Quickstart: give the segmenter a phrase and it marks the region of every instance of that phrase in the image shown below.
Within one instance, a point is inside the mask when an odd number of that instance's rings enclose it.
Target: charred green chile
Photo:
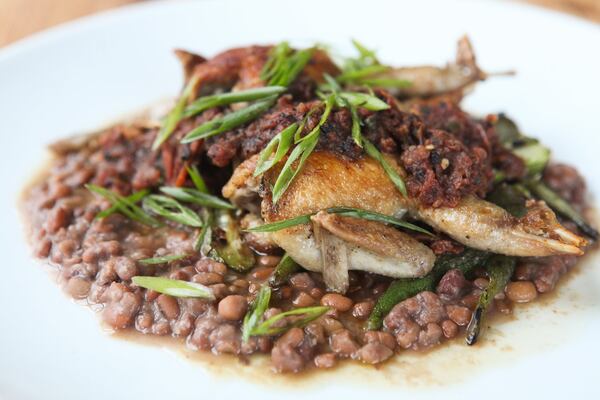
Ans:
[[[533,180],[526,183],[526,187],[531,191],[534,196],[546,202],[549,207],[559,214],[575,223],[580,230],[586,235],[595,240],[598,240],[598,231],[589,225],[581,215],[568,203],[544,183],[540,181],[533,181]]]
[[[516,262],[516,258],[499,255],[493,255],[489,260],[486,268],[488,275],[489,283],[480,296],[478,303],[473,313],[470,321],[467,327],[466,336],[466,342],[469,346],[475,344],[482,333],[484,326],[484,320],[488,309],[492,303],[495,295],[502,291],[510,279],[514,271]]]
[[[278,287],[286,283],[290,276],[299,269],[299,265],[286,253],[282,258],[273,273],[269,280],[269,284],[274,287]]]
[[[452,269],[459,269],[464,275],[473,270],[476,266],[483,265],[489,257],[489,253],[473,249],[467,249],[462,253],[457,255],[451,254],[438,257],[431,273],[422,278],[400,279],[392,282],[386,291],[378,300],[368,320],[368,329],[373,330],[380,329],[384,318],[396,304],[423,291],[434,291],[436,285],[446,272]]]

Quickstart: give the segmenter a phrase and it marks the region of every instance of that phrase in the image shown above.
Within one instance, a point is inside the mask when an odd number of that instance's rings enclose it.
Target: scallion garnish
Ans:
[[[183,259],[189,256],[188,254],[174,254],[176,255],[171,255],[149,258],[139,260],[139,263],[147,265],[165,264],[166,263]]]
[[[282,86],[287,87],[292,83],[310,60],[315,50],[314,48],[305,49],[297,51],[293,51],[287,42],[283,42],[271,49],[271,53],[261,72],[261,79],[268,81],[269,85],[276,86]]]
[[[112,207],[116,207],[119,212],[131,219],[140,223],[155,227],[161,226],[160,222],[151,216],[144,212],[144,210],[136,205],[135,202],[127,198],[105,188],[91,184],[86,184],[85,186],[88,190],[105,198],[111,203]],[[139,193],[133,200],[140,200],[136,197],[143,197],[147,195],[147,192],[143,192],[143,196]]]
[[[432,236],[434,236],[431,232],[421,227],[394,217],[378,213],[355,208],[345,207],[334,207],[326,210],[328,213],[335,214],[342,216],[357,218],[378,222],[385,223]]]
[[[289,219],[283,220],[246,229],[247,232],[273,232],[288,228],[299,225],[306,224],[310,223],[311,219],[310,219],[315,213],[302,215]]]
[[[294,327],[303,327],[321,316],[330,310],[329,307],[321,306],[314,307],[306,307],[293,309],[276,315],[266,320],[257,326],[250,332],[250,336],[269,336],[281,334]],[[292,321],[284,326],[280,326],[279,322],[285,318],[293,316],[303,316],[303,317]]]
[[[261,152],[255,169],[254,176],[258,176],[266,171],[283,159],[283,158],[287,153],[293,142],[294,136],[298,129],[298,123],[293,123],[273,137],[267,145]],[[269,158],[272,154],[273,158]]]
[[[189,174],[197,190],[203,193],[209,194],[209,190],[204,180],[201,175],[196,166],[190,166],[192,167],[187,167],[188,174]]]
[[[404,88],[410,86],[411,82],[404,80],[387,77],[384,74],[392,68],[388,66],[382,65],[377,58],[374,51],[368,49],[357,41],[353,40],[353,44],[360,55],[356,58],[350,58],[346,60],[342,73],[336,77],[336,80],[341,83],[359,86],[393,88]]]
[[[331,214],[337,214],[343,216],[364,219],[394,225],[399,227],[433,236],[433,234],[425,229],[394,217],[378,213],[356,208],[344,207],[334,207],[323,210]],[[273,232],[299,225],[310,223],[311,217],[317,213],[311,213],[284,220],[262,225],[247,229],[248,232]]]
[[[212,95],[199,98],[189,105],[186,108],[182,116],[184,118],[196,115],[208,109],[220,106],[243,102],[248,102],[257,100],[261,100],[274,95],[278,95],[284,92],[286,88],[282,86],[265,86],[267,87],[254,88],[235,92],[231,92]]]
[[[135,204],[145,197],[145,196],[149,194],[149,190],[145,189],[134,193],[124,198],[128,201]],[[100,219],[105,218],[116,212],[118,212],[119,208],[117,205],[112,205],[109,208],[102,211],[97,214],[95,218]]]
[[[203,225],[202,221],[196,212],[187,207],[180,204],[177,200],[161,195],[150,195],[143,200],[143,208],[155,214],[175,222],[185,225],[195,227],[202,227]]]
[[[269,280],[270,286],[274,287],[278,287],[282,285],[287,282],[291,275],[301,267],[286,253],[285,253],[276,267],[274,271]]]
[[[356,107],[361,107],[371,111],[380,111],[385,110],[391,108],[387,103],[375,96],[369,94],[358,92],[341,92],[340,96],[348,101],[352,105]]]
[[[204,225],[200,231],[195,241],[194,246],[194,250],[198,251],[202,256],[207,256],[212,249],[212,233],[213,215],[210,210],[206,210],[206,215],[203,221]]]
[[[216,135],[225,132],[229,131],[237,127],[252,121],[269,109],[275,102],[278,96],[272,96],[262,100],[258,101],[242,109],[234,111],[220,118],[213,119],[202,124],[190,131],[181,141],[181,143],[189,143]]]
[[[321,127],[327,120],[335,102],[335,96],[331,94],[325,102],[325,108],[318,124],[310,133],[303,137],[298,138],[296,146],[288,158],[275,183],[272,190],[272,200],[274,204],[278,201],[301,170],[307,159],[317,145],[321,131]],[[295,167],[292,165],[298,160],[297,165]]]
[[[197,82],[197,79],[193,78],[187,84],[172,110],[168,114],[163,122],[152,146],[152,150],[157,150],[171,135],[182,118],[188,100]]]
[[[406,186],[403,179],[397,172],[388,162],[383,156],[381,152],[369,141],[366,138],[362,137],[362,141],[364,145],[364,148],[367,154],[379,162],[387,175],[392,182],[397,188],[404,197],[408,197]]]
[[[230,203],[217,197],[200,191],[196,189],[179,187],[161,187],[160,191],[180,201],[197,204],[202,206],[220,209],[236,209]]]
[[[203,285],[197,283],[160,277],[140,276],[136,276],[131,279],[133,283],[138,286],[175,297],[186,297],[203,298],[212,300],[216,299],[211,289]]]
[[[247,342],[253,331],[268,308],[271,296],[271,288],[267,286],[262,286],[253,302],[250,306],[249,309],[244,318],[242,328],[242,338],[243,342]]]

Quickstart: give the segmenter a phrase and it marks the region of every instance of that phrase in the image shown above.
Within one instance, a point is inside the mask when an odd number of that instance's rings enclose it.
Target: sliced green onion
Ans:
[[[189,174],[197,190],[203,193],[209,194],[209,190],[204,180],[201,175],[196,166],[190,166],[192,167],[187,167],[188,174]]]
[[[186,297],[203,298],[212,300],[216,299],[211,289],[203,285],[197,283],[179,280],[170,279],[158,277],[142,276],[136,276],[131,279],[133,283],[138,286],[175,297]]]
[[[298,123],[293,123],[273,137],[267,145],[261,152],[258,159],[254,174],[255,177],[262,174],[281,161],[288,151],[292,144],[296,132],[298,128]],[[274,156],[269,159],[272,154]]]
[[[99,186],[91,184],[86,184],[85,187],[90,191],[103,197],[109,201],[112,206],[116,206],[119,212],[133,220],[146,225],[157,227],[161,225],[159,221],[146,213],[132,201],[114,192]],[[148,193],[144,193],[145,196]]]
[[[177,101],[173,108],[166,117],[160,129],[152,146],[152,150],[157,150],[172,134],[180,120],[182,119],[185,107],[193,89],[196,85],[198,79],[192,78],[188,83],[184,89],[182,94]]]
[[[272,96],[254,103],[242,109],[234,111],[222,117],[211,120],[200,125],[187,134],[180,142],[184,144],[207,138],[221,133],[226,132],[252,121],[269,109],[275,103],[277,96]]]
[[[143,259],[138,261],[142,264],[148,265],[163,264],[183,259],[189,256],[188,254],[174,254],[176,255],[171,255],[149,258]]]
[[[358,218],[394,225],[399,227],[433,236],[433,234],[425,229],[397,218],[378,213],[356,208],[344,207],[334,207],[323,210],[331,214],[337,214],[342,216]],[[310,223],[311,217],[317,213],[311,213],[284,220],[262,225],[247,229],[246,232],[273,232],[299,225]]]
[[[356,107],[361,107],[371,111],[377,111],[386,110],[390,108],[390,107],[387,103],[375,96],[369,94],[358,92],[341,92],[340,96],[344,98],[352,105]]]
[[[273,223],[265,224],[244,230],[247,232],[273,232],[299,225],[310,223],[312,214],[306,214],[289,219],[275,222]]]
[[[389,224],[410,230],[426,234],[430,236],[434,236],[432,233],[425,229],[418,226],[391,216],[386,215],[361,209],[346,207],[335,207],[326,209],[326,212],[343,216],[356,218]]]
[[[260,78],[265,81],[271,79],[282,67],[291,51],[292,51],[290,47],[288,42],[285,41],[280,43],[275,46],[270,50],[269,57],[262,68]]]
[[[198,215],[191,209],[180,204],[177,200],[161,195],[152,195],[145,198],[143,204],[144,209],[148,210],[167,219],[185,225],[195,227],[202,227],[203,225],[202,221]]]
[[[286,88],[282,86],[268,86],[264,87],[256,88],[235,92],[231,92],[207,96],[199,98],[189,105],[187,107],[183,113],[184,118],[196,115],[208,109],[220,106],[229,105],[234,103],[247,102],[263,99],[274,95],[278,95],[284,92]]]
[[[362,60],[367,60],[375,64],[379,64],[376,54],[374,50],[369,49],[357,40],[356,39],[352,39],[351,41],[356,50],[359,52],[359,58]]]
[[[128,201],[135,204],[145,197],[145,196],[149,194],[149,190],[145,189],[134,193],[124,198]],[[116,212],[118,212],[119,208],[117,205],[112,205],[109,208],[102,211],[97,214],[95,218],[100,219],[105,218]]]
[[[378,161],[381,165],[387,175],[392,182],[397,188],[404,197],[408,197],[406,186],[402,178],[392,167],[387,161],[375,146],[369,141],[363,137],[363,142],[365,150],[369,156]]]
[[[358,80],[360,84],[370,87],[393,88],[401,89],[410,87],[412,84],[412,82],[407,80],[391,78],[380,78],[371,78]]]
[[[294,81],[310,60],[315,50],[314,48],[310,48],[297,51],[291,55],[286,55],[284,60],[280,63],[278,68],[273,73],[269,81],[270,85],[282,86],[287,87]]]
[[[389,70],[390,68],[389,66],[379,65],[372,65],[360,69],[354,70],[349,70],[344,72],[336,77],[336,80],[341,83],[348,83],[357,81],[363,78],[384,72]]]
[[[268,336],[280,334],[294,327],[303,327],[329,311],[329,307],[319,306],[315,307],[309,307],[299,308],[278,314],[266,320],[252,330],[250,334],[252,336]],[[278,326],[278,322],[287,317],[293,316],[297,316],[300,315],[304,315],[304,317],[297,320],[293,321],[285,326]]]
[[[220,198],[200,191],[195,189],[179,187],[161,187],[160,191],[178,200],[203,206],[220,209],[235,209],[235,207],[228,202]]]
[[[321,131],[321,127],[326,121],[329,116],[335,102],[335,97],[332,93],[325,102],[325,109],[317,126],[307,135],[296,140],[297,145],[289,156],[274,185],[272,191],[272,200],[275,205],[301,170],[304,164],[317,145]],[[298,163],[294,169],[293,165],[298,159]]]
[[[268,308],[271,296],[271,289],[267,286],[262,286],[255,299],[250,306],[250,307],[244,318],[242,328],[242,339],[245,344],[250,337],[253,330],[254,330],[267,309]]]
[[[286,252],[283,256],[278,264],[269,280],[269,284],[274,287],[278,287],[284,284],[294,272],[296,272],[300,267]]]

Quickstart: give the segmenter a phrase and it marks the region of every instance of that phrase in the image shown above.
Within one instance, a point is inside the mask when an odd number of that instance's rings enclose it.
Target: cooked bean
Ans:
[[[246,298],[244,296],[236,295],[230,295],[220,300],[218,307],[218,312],[221,317],[227,320],[235,321],[240,320],[244,317],[248,306]]]
[[[487,278],[478,278],[473,281],[474,286],[475,286],[479,289],[483,290],[484,289],[488,287],[489,281]]]
[[[330,346],[333,352],[340,356],[345,357],[349,357],[360,348],[353,338],[351,332],[346,329],[342,329],[333,333],[330,338]]]
[[[357,303],[353,306],[352,312],[352,315],[356,318],[360,320],[365,320],[368,318],[372,311],[375,303],[372,301],[365,301]]]
[[[81,299],[86,298],[88,294],[91,286],[91,282],[83,278],[77,277],[73,277],[68,280],[66,287],[66,292],[72,297],[76,299]]]
[[[314,359],[314,363],[317,368],[328,369],[326,368],[331,368],[335,366],[337,361],[335,353],[325,353],[317,355]]]
[[[320,301],[323,306],[331,307],[340,312],[346,312],[352,308],[353,302],[350,298],[344,296],[336,293],[328,293],[323,296]]]
[[[169,323],[165,321],[158,321],[152,325],[151,331],[153,335],[162,336],[168,335],[171,333],[171,329]]]
[[[53,209],[49,214],[46,223],[46,228],[48,232],[52,234],[56,233],[59,229],[67,226],[69,222],[70,217],[70,213],[65,207],[59,206]]]
[[[213,260],[209,258],[203,258],[196,263],[195,266],[196,271],[200,273],[203,272],[212,272],[223,275],[227,274],[227,266],[220,262]]]
[[[251,274],[250,273],[251,278],[261,281],[263,281],[269,278],[272,274],[275,268],[271,267],[259,267],[255,269],[254,269]]]
[[[210,285],[224,282],[224,277],[220,274],[212,272],[202,272],[196,274],[192,276],[191,281],[205,285]]]
[[[390,348],[378,342],[371,342],[366,344],[358,350],[356,352],[354,356],[364,363],[373,364],[381,363],[391,357],[394,353]]]
[[[135,261],[128,257],[117,257],[115,265],[115,271],[121,280],[129,280],[138,274],[138,269]]]
[[[325,294],[323,290],[317,287],[316,287],[310,290],[310,292],[311,297],[312,297],[316,300],[320,300],[323,295]]]
[[[52,242],[48,239],[42,239],[37,245],[34,251],[35,255],[38,257],[43,258],[47,257],[50,253],[52,245]]]
[[[535,286],[532,282],[526,281],[518,281],[514,282],[510,282],[506,287],[505,292],[507,297],[512,301],[518,303],[525,303],[531,301],[537,297],[537,291]]]
[[[439,343],[443,333],[441,328],[438,324],[432,323],[426,324],[426,328],[419,333],[418,343],[420,347],[429,347]]]
[[[420,332],[420,328],[418,324],[411,320],[406,319],[401,328],[395,330],[395,337],[397,342],[399,346],[406,349],[411,347],[417,340]]]
[[[449,318],[459,326],[466,326],[471,318],[472,313],[470,309],[463,306],[449,305],[445,307]]]
[[[449,339],[454,338],[457,334],[459,329],[457,324],[450,320],[443,320],[441,324],[442,331],[444,336]]]
[[[393,350],[395,349],[396,345],[396,341],[393,335],[389,333],[380,331],[367,331],[364,336],[364,340],[366,343],[377,342],[381,343]]]
[[[135,294],[128,291],[129,289],[122,285],[117,283],[112,283],[108,290],[103,295],[102,301],[109,301],[102,313],[103,320],[111,327],[115,329],[123,329],[129,326],[133,321],[135,315],[141,304],[140,300]]]
[[[299,292],[297,296],[293,299],[292,303],[297,307],[307,307],[311,306],[315,304],[315,299],[305,292]]]
[[[290,277],[290,283],[295,289],[302,290],[308,290],[312,289],[315,285],[313,280],[309,274],[305,272],[300,273],[296,273]]]
[[[279,262],[282,258],[278,256],[268,255],[262,255],[257,258],[257,266],[262,267],[272,268],[276,267]]]
[[[179,305],[176,298],[163,294],[162,294],[157,297],[156,301],[161,311],[165,317],[169,320],[175,320],[179,316],[180,310]]]

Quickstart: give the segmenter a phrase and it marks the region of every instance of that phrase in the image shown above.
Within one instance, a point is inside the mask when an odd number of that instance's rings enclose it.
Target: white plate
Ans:
[[[0,309],[0,399],[207,398],[211,396],[246,398],[311,398],[317,395],[348,399],[429,398],[436,396],[494,398],[533,396],[599,398],[600,271],[589,260],[582,271],[560,288],[560,296],[545,306],[519,309],[520,317],[490,330],[481,348],[467,348],[458,342],[425,356],[400,355],[397,362],[379,371],[354,366],[298,380],[268,380],[260,375],[247,379],[249,368],[229,369],[215,376],[198,363],[190,362],[170,352],[113,339],[101,331],[94,314],[68,300],[29,254],[15,207],[18,191],[43,159],[44,145],[60,137],[96,128],[124,114],[176,93],[180,83],[180,71],[171,51],[174,47],[188,48],[209,55],[235,45],[276,42],[285,38],[303,44],[313,41],[327,42],[349,51],[348,39],[354,37],[380,50],[381,59],[394,63],[443,63],[453,55],[455,40],[465,32],[473,39],[481,63],[489,72],[514,68],[520,72],[516,78],[496,78],[480,85],[464,105],[478,114],[503,110],[516,119],[528,134],[539,136],[554,149],[556,158],[575,164],[587,177],[591,191],[600,194],[598,106],[600,59],[600,29],[580,20],[516,4],[500,2],[409,2],[304,0],[295,3],[278,1],[146,3],[95,16],[38,35],[0,51],[0,170],[3,194],[0,199],[1,242]]]

